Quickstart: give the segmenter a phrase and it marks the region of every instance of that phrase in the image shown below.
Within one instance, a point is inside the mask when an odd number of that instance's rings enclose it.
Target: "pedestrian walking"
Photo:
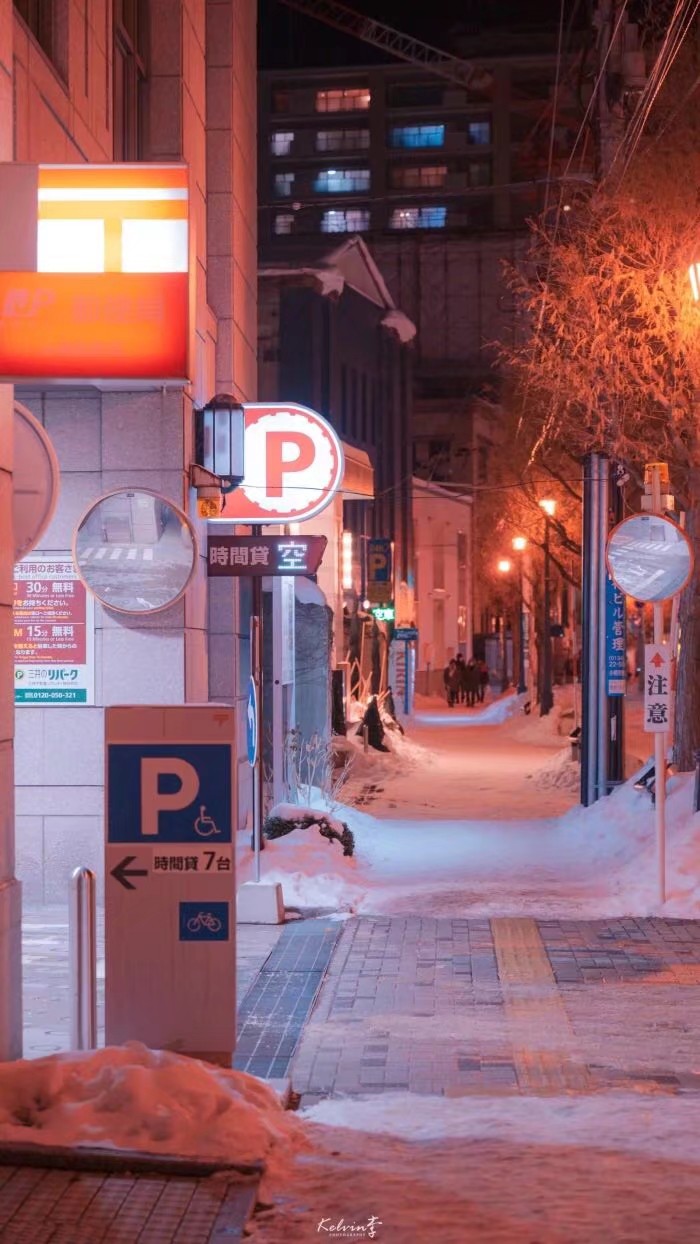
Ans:
[[[473,657],[466,663],[465,670],[466,703],[470,707],[474,707],[477,701],[479,685],[479,677],[478,666]]]
[[[484,659],[478,662],[478,698],[480,703],[484,702],[486,690],[489,683],[489,671],[488,666]]]
[[[461,704],[466,702],[466,666],[463,654],[459,652],[455,658],[459,680],[458,695],[458,700]]]
[[[445,670],[443,676],[445,684],[445,692],[450,708],[454,708],[458,699],[460,682],[458,664],[453,657]]]

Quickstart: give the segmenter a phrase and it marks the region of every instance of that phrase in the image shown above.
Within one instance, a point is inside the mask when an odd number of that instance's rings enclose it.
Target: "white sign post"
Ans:
[[[230,1066],[236,1035],[236,925],[233,836],[236,789],[235,711],[228,706],[135,706],[106,708],[105,943],[106,1045],[138,1039],[153,1048],[170,1049]]]
[[[693,564],[692,548],[681,527],[663,515],[664,509],[670,509],[673,503],[667,492],[662,505],[662,482],[668,486],[668,469],[665,464],[652,463],[645,470],[646,512],[624,520],[611,532],[607,549],[607,564],[611,577],[620,590],[636,599],[653,603],[653,644],[645,646],[644,730],[654,734],[655,812],[660,903],[666,902],[666,745],[671,723],[672,684],[671,665],[673,649],[664,643],[664,601],[678,596],[689,580]]]

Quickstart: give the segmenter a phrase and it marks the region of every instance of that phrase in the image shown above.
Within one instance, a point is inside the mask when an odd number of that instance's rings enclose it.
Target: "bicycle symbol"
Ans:
[[[210,816],[206,814],[206,805],[200,805],[199,814],[194,823],[194,829],[196,834],[203,838],[208,838],[216,834],[220,834],[221,832],[216,825],[214,820]]]
[[[210,912],[202,911],[187,921],[187,928],[189,932],[196,933],[205,930],[213,934],[220,932],[222,927],[222,922]]]

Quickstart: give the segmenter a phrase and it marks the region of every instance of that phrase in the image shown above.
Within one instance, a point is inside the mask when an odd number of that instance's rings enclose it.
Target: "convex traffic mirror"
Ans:
[[[134,489],[114,492],[101,498],[88,511],[78,526],[74,546],[74,561],[79,574],[86,586],[102,604],[113,610],[130,614],[146,614],[159,611],[176,603],[184,593],[193,574],[196,560],[196,542],[193,529],[185,514],[165,498],[151,491]]]
[[[626,519],[612,531],[607,546],[607,564],[612,578],[621,591],[639,601],[659,603],[674,596],[683,589],[691,575],[693,563],[692,549],[684,532],[671,520],[660,515],[640,514]]]

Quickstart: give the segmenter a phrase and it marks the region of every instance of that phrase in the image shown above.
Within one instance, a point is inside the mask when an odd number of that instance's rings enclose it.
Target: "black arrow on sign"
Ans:
[[[136,856],[130,855],[119,862],[111,872],[111,875],[125,888],[132,891],[136,888],[129,879],[131,877],[148,876],[148,869],[129,869],[128,866],[136,860]]]

